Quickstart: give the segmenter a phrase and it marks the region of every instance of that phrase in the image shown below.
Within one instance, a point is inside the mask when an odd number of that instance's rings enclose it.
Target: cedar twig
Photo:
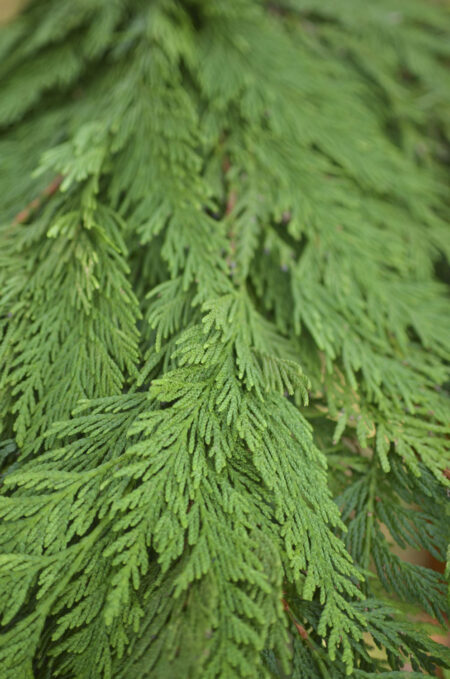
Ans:
[[[13,224],[22,224],[26,222],[32,214],[36,212],[40,208],[44,201],[56,193],[63,179],[63,175],[58,175],[41,193],[38,197],[33,200],[21,211],[17,214],[13,221]]]
[[[288,612],[288,615],[296,628],[299,634],[304,640],[308,640],[309,638],[308,634],[304,627],[298,623],[287,601],[283,598],[281,599],[283,606],[284,611]]]

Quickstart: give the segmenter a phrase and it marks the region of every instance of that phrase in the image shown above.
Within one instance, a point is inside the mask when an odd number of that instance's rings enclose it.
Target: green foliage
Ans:
[[[437,666],[450,666],[449,652],[430,638],[416,618],[425,612],[444,625],[448,612],[444,576],[406,561],[401,549],[425,549],[444,563],[448,544],[448,338],[446,193],[450,108],[445,6],[423,0],[324,1],[304,0],[36,0],[0,34],[0,363],[0,520],[0,674],[3,679],[323,678],[398,679],[409,662],[412,677],[432,675]]]

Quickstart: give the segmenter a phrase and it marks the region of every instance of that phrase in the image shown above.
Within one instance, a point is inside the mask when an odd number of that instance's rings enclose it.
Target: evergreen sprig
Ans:
[[[445,7],[422,0],[322,2],[310,0],[48,0],[30,3],[17,20],[0,31],[0,363],[0,491],[0,672],[2,679],[315,678],[398,679],[409,662],[412,678],[433,674],[437,666],[450,666],[449,651],[431,639],[413,617],[423,611],[445,625],[448,613],[444,575],[408,562],[392,545],[426,550],[444,563],[448,542],[448,341],[446,267],[450,252],[446,236],[449,85]]]

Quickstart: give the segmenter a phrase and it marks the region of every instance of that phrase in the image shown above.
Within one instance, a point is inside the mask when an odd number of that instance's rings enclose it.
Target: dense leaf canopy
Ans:
[[[445,584],[439,573],[408,562],[390,544],[427,550],[443,563],[448,541],[448,399],[445,391],[450,353],[446,277],[450,243],[446,230],[450,111],[448,13],[443,3],[420,0],[279,0],[34,0],[20,17],[0,31],[0,513],[0,674],[3,679],[186,679],[397,677],[407,662],[418,678],[449,662],[449,653],[431,639],[413,617],[422,611],[443,623],[447,612]]]

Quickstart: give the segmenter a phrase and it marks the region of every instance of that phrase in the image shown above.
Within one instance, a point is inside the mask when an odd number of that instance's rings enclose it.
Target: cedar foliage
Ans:
[[[0,326],[1,398],[0,663],[2,679],[178,679],[400,677],[406,662],[418,678],[449,664],[448,650],[433,641],[414,616],[423,611],[444,624],[447,610],[445,583],[437,572],[406,562],[391,545],[427,550],[443,562],[448,541],[446,386],[449,355],[445,263],[450,245],[445,229],[449,125],[447,11],[443,5],[422,0],[276,0],[39,0],[0,33]]]

